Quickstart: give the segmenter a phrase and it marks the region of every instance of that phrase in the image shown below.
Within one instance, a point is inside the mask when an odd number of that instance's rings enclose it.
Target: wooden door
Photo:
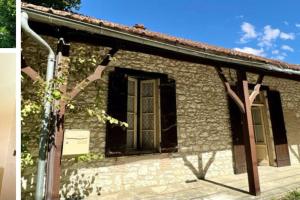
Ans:
[[[271,90],[267,92],[268,98],[268,99],[270,115],[271,119],[274,142],[274,143],[276,158],[276,162],[278,167],[290,165],[290,161],[286,131],[283,112],[280,94],[278,91]]]
[[[241,114],[239,109],[235,102],[229,97],[228,98],[230,115],[231,129],[232,134],[233,150],[234,169],[234,173],[237,174],[245,173],[247,170],[245,152],[245,148],[243,138],[243,134]]]
[[[267,147],[266,133],[265,128],[266,124],[263,117],[263,106],[265,105],[255,104],[257,105],[253,105],[252,110],[253,125],[255,137],[256,149],[257,157],[257,161],[258,165],[269,165],[268,146]]]
[[[159,85],[160,91],[160,99],[161,123],[160,121],[161,129],[161,140],[160,144],[161,148],[161,152],[167,153],[173,152],[177,152],[178,150],[177,123],[177,117],[176,94],[176,82],[174,79],[166,78],[166,77],[160,79],[160,87]]]
[[[128,96],[127,98],[128,87],[127,89],[128,83],[128,78],[125,74],[116,71],[112,71],[109,75],[108,101],[107,109],[107,113],[111,116],[121,121],[126,122],[127,120],[127,102]],[[126,151],[127,146],[126,141],[127,137],[127,133],[125,128],[118,125],[115,125],[107,122],[106,147],[106,156],[114,156],[123,155]]]

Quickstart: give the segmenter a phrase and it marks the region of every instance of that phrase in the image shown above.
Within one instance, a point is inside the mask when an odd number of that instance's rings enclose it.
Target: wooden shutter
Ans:
[[[272,127],[273,135],[275,150],[277,166],[279,167],[283,166],[287,166],[290,165],[290,160],[288,146],[284,118],[280,94],[278,91],[274,91],[270,90],[269,92],[268,90],[268,97],[269,109]]]
[[[177,126],[176,105],[176,85],[175,80],[166,78],[161,78],[160,81],[160,92],[161,114],[161,151],[164,152],[176,152],[177,150]]]
[[[246,160],[245,153],[245,149],[243,137],[243,131],[242,124],[241,113],[238,107],[234,101],[233,102],[232,98],[228,97],[229,108],[230,114],[231,129],[232,133],[233,149],[234,169],[234,173],[237,174],[245,173],[247,170]]]
[[[123,73],[113,71],[109,75],[108,101],[108,109],[107,113],[111,116],[121,121],[127,122],[127,84],[128,86],[127,76]],[[116,155],[120,155],[124,153],[126,149],[126,129],[123,127],[117,125],[113,125],[107,122],[106,143],[106,155],[111,156]]]

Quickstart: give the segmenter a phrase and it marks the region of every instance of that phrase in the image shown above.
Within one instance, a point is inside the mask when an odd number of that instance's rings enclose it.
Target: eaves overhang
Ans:
[[[144,37],[124,31],[118,30],[108,27],[103,26],[100,24],[98,25],[84,22],[73,19],[55,14],[41,11],[30,8],[22,7],[22,11],[26,11],[29,16],[29,20],[47,24],[55,26],[59,26],[66,27],[73,29],[92,33],[136,43],[165,50],[199,58],[206,59],[214,61],[218,61],[222,63],[228,63],[227,68],[230,64],[234,64],[250,68],[257,71],[257,73],[266,73],[270,74],[273,73],[280,74],[291,75],[297,79],[295,80],[300,80],[300,70],[297,70],[284,68],[268,63],[242,59],[240,58],[234,58],[229,56],[223,55],[219,55],[189,47],[179,44],[171,44],[167,42],[160,41]]]

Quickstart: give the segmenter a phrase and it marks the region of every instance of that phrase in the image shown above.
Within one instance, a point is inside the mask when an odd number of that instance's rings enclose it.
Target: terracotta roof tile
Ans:
[[[92,24],[106,27],[138,35],[159,41],[161,41],[173,44],[178,44],[186,46],[195,48],[205,52],[213,53],[219,55],[225,55],[231,57],[243,59],[245,60],[262,62],[275,65],[280,68],[287,69],[291,69],[295,70],[300,71],[300,65],[294,64],[290,64],[282,61],[270,59],[254,55],[233,50],[206,44],[201,42],[197,42],[190,40],[171,36],[157,32],[150,31],[140,27],[144,25],[138,24],[138,26],[131,27],[107,21],[86,16],[81,14],[77,14],[72,12],[63,11],[36,5],[26,3],[22,2],[22,8],[29,8],[47,13],[51,13],[57,15],[84,22]]]

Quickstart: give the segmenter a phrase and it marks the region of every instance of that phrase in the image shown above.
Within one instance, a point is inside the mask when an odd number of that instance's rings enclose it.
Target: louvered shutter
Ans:
[[[290,165],[290,160],[288,146],[284,118],[281,100],[280,95],[281,94],[277,91],[269,90],[267,96],[268,94],[268,99],[270,116],[271,120],[273,135],[275,150],[277,166],[279,167],[283,166],[287,166]]]
[[[121,121],[127,122],[127,93],[128,77],[123,73],[114,71],[109,74],[108,102],[107,113],[111,116]],[[107,122],[106,143],[106,155],[110,156],[117,155],[121,155],[125,152],[126,148],[126,129],[123,127],[117,125],[113,125]]]
[[[176,84],[175,80],[166,78],[161,78],[160,81],[160,92],[161,114],[161,151],[164,152],[176,152],[177,150],[177,125],[176,104]]]
[[[241,114],[239,109],[235,102],[231,99],[233,98],[228,97],[228,101],[230,114],[231,129],[232,135],[233,149],[234,169],[234,173],[237,174],[245,173],[247,170],[246,160],[245,153],[245,147],[243,139],[243,132]]]

